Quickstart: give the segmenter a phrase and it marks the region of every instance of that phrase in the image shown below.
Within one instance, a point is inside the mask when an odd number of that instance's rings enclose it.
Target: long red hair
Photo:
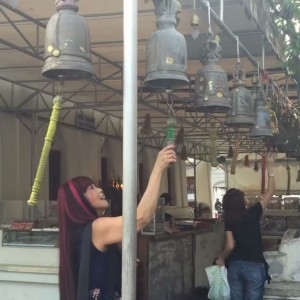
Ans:
[[[58,203],[59,225],[59,239],[60,243],[59,248],[59,277],[60,299],[63,300],[75,300],[76,298],[78,274],[76,273],[75,258],[78,254],[78,248],[76,244],[78,240],[78,233],[84,226],[98,217],[96,210],[89,204],[84,195],[87,187],[94,183],[90,178],[83,176],[79,176],[70,180],[61,186],[58,192]]]

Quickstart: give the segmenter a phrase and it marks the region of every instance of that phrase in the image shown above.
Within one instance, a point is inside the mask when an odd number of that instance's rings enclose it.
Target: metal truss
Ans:
[[[92,50],[91,53],[99,66],[99,74],[90,82],[85,82],[74,91],[70,92],[65,100],[60,121],[61,125],[79,129],[74,122],[74,117],[69,117],[77,111],[92,110],[97,114],[97,122],[93,132],[113,138],[122,139],[123,120],[120,114],[120,106],[122,109],[122,100],[114,100],[123,96],[122,90],[114,88],[105,82],[113,79],[122,80],[123,66],[119,63],[115,62]],[[217,143],[218,155],[223,155],[228,152],[229,145],[232,145],[236,137],[240,137],[241,151],[246,153],[263,151],[265,147],[262,141],[251,140],[247,135],[247,131],[231,129],[223,125],[225,115],[204,114],[186,111],[186,109],[191,103],[193,91],[191,85],[184,93],[175,91],[172,95],[174,110],[180,112],[176,117],[178,124],[184,124],[185,130],[185,141],[188,156],[197,159],[208,161],[210,156],[209,143],[209,131],[211,123],[215,122],[218,129],[217,134],[218,138]],[[14,106],[0,94],[0,111],[16,114],[20,121],[28,130],[32,130],[29,116],[36,115],[38,121],[47,122],[52,105],[51,101],[56,89],[56,83],[48,80],[35,80],[24,82],[20,82],[0,76],[0,80],[11,83],[11,94],[14,90],[14,86],[20,86],[32,91],[30,95],[21,101],[18,105]],[[18,9],[14,9],[0,0],[0,12],[11,26],[15,29],[16,34],[24,41],[27,47],[20,47],[12,42],[0,38],[0,43],[36,59],[42,62],[44,49],[40,46],[40,30],[45,30],[47,20],[33,18]],[[138,144],[161,149],[166,142],[166,138],[168,111],[166,107],[161,104],[167,101],[163,92],[151,91],[142,88],[142,80],[140,86],[138,93],[138,104],[145,109],[158,113],[164,119],[165,125],[160,124],[160,128],[154,128],[152,134],[148,136],[138,136]],[[35,40],[32,44],[18,27],[18,22],[12,20],[5,10],[15,13],[26,21],[35,25]],[[85,103],[74,100],[82,93],[95,93],[95,102]],[[213,11],[212,16],[216,22],[232,38],[236,36],[232,33]],[[114,68],[111,74],[101,78],[101,64],[108,64]],[[97,102],[98,86],[103,87],[105,91],[109,93],[103,100]],[[242,44],[242,49],[252,64],[257,66],[257,62]],[[43,84],[41,88],[35,88],[29,84],[38,82]],[[138,13],[153,13],[152,9]],[[106,109],[107,104],[110,108],[115,107],[115,111]],[[36,105],[28,107],[34,100]],[[94,91],[89,90],[90,86],[94,86]],[[231,1],[236,3],[240,1]]]

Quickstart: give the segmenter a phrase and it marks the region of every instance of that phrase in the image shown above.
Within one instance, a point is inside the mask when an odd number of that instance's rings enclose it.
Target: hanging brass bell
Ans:
[[[225,72],[217,63],[221,55],[221,47],[219,44],[219,37],[210,35],[203,47],[202,46],[201,55],[200,59],[203,65],[197,72],[195,80],[195,88],[192,107],[187,109],[189,111],[217,112],[226,112],[231,108],[229,95],[227,75]]]
[[[187,50],[186,41],[183,35],[176,30],[177,20],[179,23],[179,18],[177,18],[178,10],[178,1],[174,0],[167,0],[163,1],[154,1],[155,8],[157,32],[153,33],[147,44],[146,74],[144,82],[145,86],[162,89],[170,89],[187,84],[189,81],[186,75],[187,65]]]
[[[93,76],[93,70],[91,61],[89,29],[83,17],[78,14],[78,5],[75,3],[79,0],[56,0],[57,13],[51,17],[46,27],[45,42],[45,60],[42,71],[42,75],[48,78],[53,79],[76,80],[91,77]]]
[[[231,108],[228,112],[227,117],[224,123],[225,125],[235,127],[247,127],[251,126],[255,124],[254,113],[254,104],[252,96],[251,91],[244,86],[246,86],[245,77],[245,72],[238,62],[235,71],[233,75],[234,80],[233,83],[234,88],[231,92]]]
[[[250,136],[256,138],[256,137],[273,136],[272,134],[271,125],[271,120],[269,112],[264,100],[263,92],[259,89],[258,96],[258,100],[256,105],[256,109],[255,124],[252,128],[250,134]]]

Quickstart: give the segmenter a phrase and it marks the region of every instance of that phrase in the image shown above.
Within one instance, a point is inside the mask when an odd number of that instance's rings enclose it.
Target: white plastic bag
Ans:
[[[230,289],[227,278],[227,270],[224,266],[220,267],[220,266],[215,265],[205,268],[208,279],[210,287],[208,295],[208,298],[212,300],[230,300]]]

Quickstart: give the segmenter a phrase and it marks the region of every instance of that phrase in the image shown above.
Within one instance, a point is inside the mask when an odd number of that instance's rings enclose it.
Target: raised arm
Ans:
[[[267,207],[273,196],[276,188],[275,186],[274,167],[274,154],[270,153],[267,156],[267,161],[268,179],[268,189],[260,202],[264,210]]]
[[[155,163],[145,192],[137,208],[137,231],[139,231],[150,222],[155,212],[159,196],[161,180],[165,169],[172,163],[176,162],[176,156],[173,145],[168,145],[159,152]],[[109,245],[122,241],[122,217],[101,217],[93,222],[92,231],[92,239],[95,246],[100,250],[104,250]]]

